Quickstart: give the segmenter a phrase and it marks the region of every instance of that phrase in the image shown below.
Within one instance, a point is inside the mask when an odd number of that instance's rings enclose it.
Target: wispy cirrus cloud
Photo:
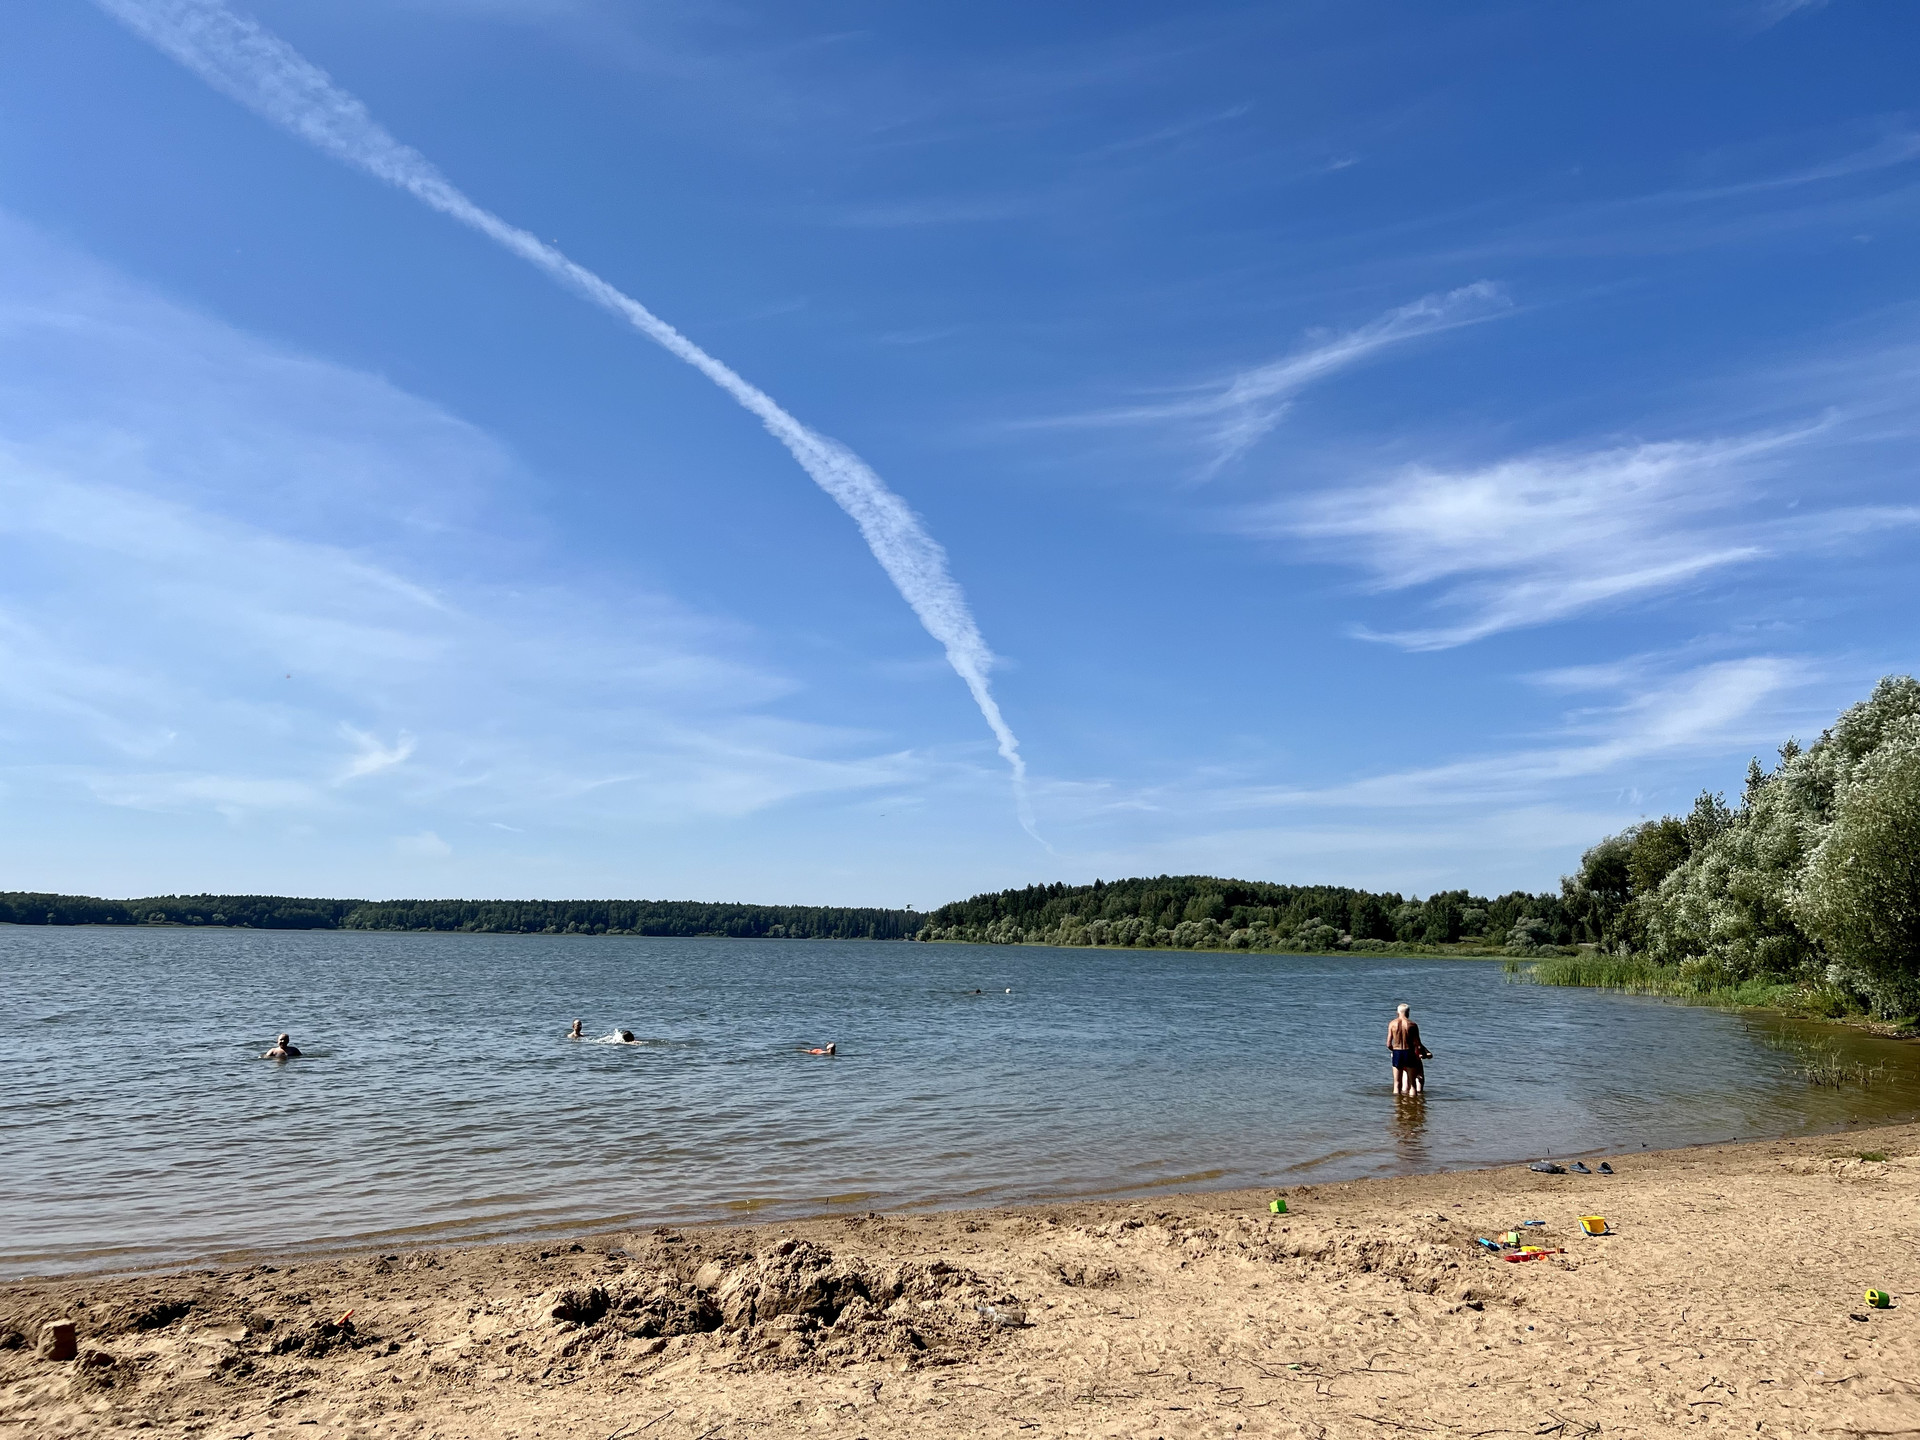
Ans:
[[[1286,874],[1308,880],[1341,876],[1375,887],[1418,890],[1464,885],[1497,893],[1516,872],[1537,875],[1542,853],[1572,858],[1600,836],[1654,812],[1683,809],[1703,784],[1731,787],[1750,753],[1767,753],[1786,733],[1807,733],[1830,716],[1835,697],[1856,692],[1859,676],[1838,677],[1819,660],[1791,654],[1748,654],[1706,660],[1680,653],[1642,655],[1525,678],[1566,697],[1558,713],[1431,763],[1402,764],[1340,777],[1319,773],[1293,781],[1250,770],[1213,769],[1142,787],[1120,783],[1052,785],[1043,796],[1064,837],[1089,836],[1091,852],[1077,854],[1098,873],[1147,868]]]
[[[1302,389],[1355,366],[1388,349],[1422,337],[1494,319],[1512,310],[1512,302],[1497,283],[1482,280],[1450,291],[1427,295],[1345,332],[1316,338],[1310,345],[1278,358],[1193,387],[1170,398],[1036,422],[1042,426],[1089,427],[1170,423],[1190,429],[1209,454],[1202,473],[1210,476],[1248,451],[1280,423]]]
[[[378,738],[349,724],[343,723],[339,732],[356,746],[356,752],[341,769],[334,782],[339,784],[388,770],[405,763],[413,754],[417,745],[416,737],[403,730],[392,745],[383,744]]]
[[[1756,517],[1751,505],[1763,481],[1831,435],[1828,425],[1723,438],[1542,451],[1464,469],[1416,465],[1377,481],[1272,503],[1242,518],[1248,530],[1305,542],[1319,558],[1360,570],[1375,593],[1416,593],[1435,623],[1356,633],[1411,650],[1436,650],[1670,592],[1725,570],[1775,555],[1812,550],[1876,528],[1920,524],[1920,507],[1858,505]]]
[[[385,845],[429,819],[452,843],[469,827],[516,835],[583,829],[627,846],[649,828],[737,818],[804,801],[911,787],[970,768],[899,750],[871,735],[780,713],[805,682],[759,656],[755,631],[615,578],[575,569],[552,579],[540,567],[544,522],[510,497],[527,479],[508,450],[483,432],[377,378],[257,340],[79,260],[0,217],[0,634],[0,792],[66,822],[101,805],[122,813],[102,833],[145,824],[125,811],[281,838],[303,825],[350,854],[429,858]],[[517,558],[466,523],[479,511],[524,543]],[[269,844],[237,864],[273,864]],[[9,851],[0,862],[41,863]]]
[[[1565,671],[1558,677],[1561,688],[1612,697],[1568,710],[1551,730],[1500,749],[1444,762],[1317,785],[1259,784],[1197,785],[1183,799],[1162,795],[1164,807],[1219,814],[1251,810],[1437,809],[1464,804],[1520,804],[1544,802],[1565,794],[1570,783],[1631,777],[1631,770],[1662,757],[1707,753],[1746,743],[1758,729],[1770,734],[1778,702],[1808,682],[1809,665],[1792,656],[1754,655],[1677,668],[1655,664],[1625,665],[1581,676]]]
[[[1541,209],[1528,204],[1524,219],[1488,227],[1469,240],[1437,248],[1427,260],[1456,265],[1496,265],[1538,257],[1585,258],[1668,255],[1745,245],[1820,230],[1848,233],[1863,225],[1903,223],[1912,210],[1913,179],[1902,171],[1920,159],[1920,133],[1905,125],[1878,125],[1864,135],[1856,125],[1841,143],[1829,132],[1799,135],[1766,146],[1692,157],[1693,168],[1729,178],[1671,184],[1635,193]],[[1793,158],[1782,158],[1782,147],[1795,151]],[[1814,149],[1829,153],[1808,159]]]
[[[1767,0],[1759,8],[1758,22],[1761,28],[1769,28],[1782,22],[1796,14],[1816,11],[1826,8],[1831,0]]]

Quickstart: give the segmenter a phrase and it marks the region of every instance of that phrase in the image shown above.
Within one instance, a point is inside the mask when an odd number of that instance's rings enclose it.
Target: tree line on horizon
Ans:
[[[536,934],[601,934],[688,937],[906,940],[917,933],[925,917],[911,910],[866,907],[782,906],[662,901],[581,901],[351,900],[261,896],[163,896],[126,900],[20,892],[0,892],[0,923],[36,925],[129,925]]]
[[[1300,886],[1202,876],[1156,876],[1080,885],[1046,884],[977,895],[922,914],[911,910],[648,901],[330,900],[264,896],[166,896],[124,901],[20,892],[0,892],[0,924],[156,924],[261,928],[900,940],[1299,952],[1476,949],[1533,957],[1606,956],[1614,970],[1562,966],[1566,980],[1707,995],[1754,987],[1795,987],[1801,1004],[1835,1014],[1864,1009],[1885,1017],[1920,1013],[1920,681],[1890,675],[1806,748],[1789,738],[1771,770],[1753,760],[1739,804],[1703,792],[1688,814],[1645,821],[1595,843],[1556,891],[1486,897],[1454,889],[1419,898],[1342,886]]]
[[[1462,890],[1439,891],[1423,899],[1342,886],[1299,886],[1201,876],[1160,876],[1080,885],[1052,884],[978,895],[931,911],[917,939],[998,944],[1030,943],[1133,948],[1229,949],[1318,953],[1474,945],[1531,954],[1574,944],[1584,935],[1584,916],[1560,894],[1516,891],[1491,899]]]

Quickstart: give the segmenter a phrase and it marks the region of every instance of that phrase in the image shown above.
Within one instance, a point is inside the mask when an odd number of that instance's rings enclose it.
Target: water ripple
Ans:
[[[210,1259],[264,1247],[459,1240],[605,1224],[1153,1192],[1183,1186],[1272,1184],[1799,1131],[1920,1109],[1912,1047],[1843,1035],[1848,1057],[1889,1064],[1888,1078],[1865,1093],[1812,1090],[1764,1040],[1787,1026],[1629,997],[1506,986],[1488,962],[789,942],[0,927],[8,1000],[0,1010],[0,1136],[9,1176],[0,1193],[0,1275]],[[1388,1093],[1383,1027],[1399,999],[1412,999],[1436,1060],[1426,1103],[1396,1107]],[[642,1045],[575,1044],[562,1038],[575,1015],[599,1036],[631,1028]],[[284,1028],[306,1055],[282,1066],[258,1058]],[[795,1052],[829,1039],[840,1045],[832,1061]]]

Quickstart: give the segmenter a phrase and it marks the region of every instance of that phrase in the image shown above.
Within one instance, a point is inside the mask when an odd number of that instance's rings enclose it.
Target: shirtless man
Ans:
[[[1403,1003],[1397,1007],[1397,1015],[1388,1027],[1387,1042],[1392,1064],[1393,1092],[1396,1096],[1422,1094],[1424,1090],[1424,1068],[1421,1062],[1433,1054],[1422,1045],[1417,1024],[1410,1019],[1410,1005]]]
[[[289,1034],[284,1032],[278,1035],[275,1047],[264,1054],[262,1058],[281,1060],[300,1057],[303,1053],[291,1044]]]
[[[577,1019],[572,1022],[571,1028],[566,1038],[576,1040],[584,1039],[583,1020]]]
[[[824,1047],[802,1048],[802,1053],[813,1055],[837,1056],[837,1042],[831,1042]]]

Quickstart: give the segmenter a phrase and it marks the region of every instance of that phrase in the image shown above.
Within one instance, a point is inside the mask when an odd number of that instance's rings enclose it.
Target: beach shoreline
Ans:
[[[1233,1185],[1168,1188],[1179,1181],[1102,1191],[1063,1191],[995,1205],[958,1197],[925,1200],[871,1210],[831,1201],[764,1202],[739,1207],[738,1213],[677,1219],[647,1214],[555,1218],[540,1224],[511,1224],[497,1230],[435,1236],[419,1225],[400,1235],[320,1237],[276,1245],[243,1246],[195,1257],[81,1267],[0,1276],[0,1298],[12,1287],[73,1281],[113,1282],[245,1269],[263,1264],[349,1263],[396,1251],[465,1250],[589,1243],[642,1231],[670,1229],[696,1235],[705,1232],[768,1231],[796,1225],[826,1224],[879,1214],[897,1218],[1019,1213],[1040,1208],[1177,1203],[1202,1204],[1220,1196],[1279,1195],[1302,1189],[1498,1172],[1545,1160],[1567,1164],[1628,1154],[1638,1159],[1778,1141],[1827,1139],[1920,1126],[1920,1112],[1905,1111],[1864,1120],[1859,1118],[1779,1136],[1734,1136],[1653,1150],[1598,1147],[1575,1151],[1529,1149],[1483,1164],[1442,1166],[1366,1176],[1337,1175],[1258,1187]]]
[[[686,1440],[753,1434],[944,1435],[1362,1435],[1403,1428],[1435,1433],[1669,1433],[1680,1428],[1790,1434],[1920,1434],[1920,1218],[1920,1124],[1612,1155],[1618,1176],[1540,1175],[1520,1165],[1243,1191],[586,1233],[519,1243],[261,1258],[242,1267],[0,1283],[0,1436],[69,1434],[526,1436],[637,1433]],[[1546,1259],[1508,1264],[1474,1244],[1536,1217]],[[74,1321],[77,1360],[38,1359],[33,1347],[47,1321]],[[1584,1237],[1576,1217],[1604,1213],[1614,1234]],[[1866,1306],[1872,1288],[1893,1293],[1892,1309]]]

